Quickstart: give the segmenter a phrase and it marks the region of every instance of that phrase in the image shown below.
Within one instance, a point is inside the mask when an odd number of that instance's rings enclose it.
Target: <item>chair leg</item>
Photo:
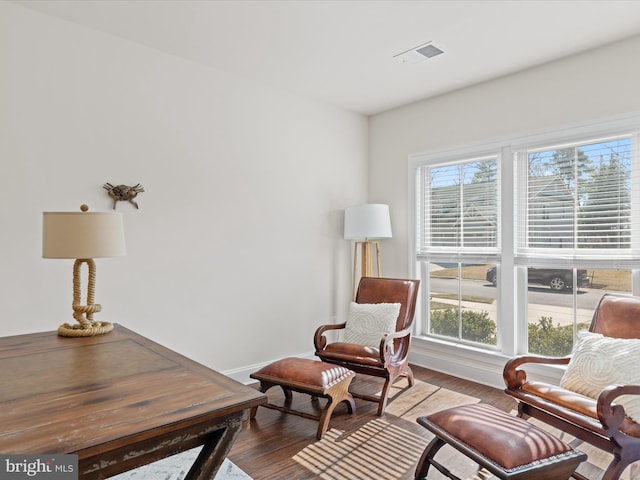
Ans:
[[[414,376],[412,371],[408,364],[406,364],[399,370],[392,371],[386,379],[380,394],[379,404],[377,413],[378,417],[384,414],[388,401],[389,392],[392,386],[399,377],[406,376],[408,383],[408,388],[414,386]]]
[[[527,413],[526,408],[526,404],[522,402],[518,402],[518,406],[517,417],[522,418],[526,420],[531,416]]]
[[[381,416],[384,414],[387,404],[389,391],[393,382],[392,378],[387,378],[381,391],[380,395],[380,399],[378,405],[377,416]]]
[[[407,379],[409,387],[412,387],[414,384],[414,375],[411,368],[407,364],[403,370],[403,371],[402,375],[407,377]]]
[[[629,461],[624,461],[615,455],[613,459],[606,469],[602,478],[602,480],[618,480],[627,466],[633,462]]]

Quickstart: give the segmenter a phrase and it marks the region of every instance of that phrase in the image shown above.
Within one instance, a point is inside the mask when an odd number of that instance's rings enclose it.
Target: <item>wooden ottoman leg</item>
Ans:
[[[271,383],[266,381],[260,380],[260,386],[259,390],[261,393],[265,393],[271,387],[276,385],[275,383]],[[250,419],[251,419],[255,418],[258,406],[254,407],[252,407],[250,411]]]
[[[330,398],[328,398],[327,403],[320,416],[319,420],[319,424],[317,430],[316,438],[319,440],[323,438],[324,434],[327,430],[331,415],[337,404]]]
[[[351,375],[333,386],[327,389],[324,395],[327,397],[328,401],[319,418],[319,423],[316,436],[319,441],[322,438],[326,432],[332,413],[336,406],[342,402],[346,402],[349,413],[353,413],[355,410],[355,402],[348,390],[354,375]]]
[[[281,385],[282,390],[285,398],[285,404],[290,404],[292,400],[292,392],[290,388],[284,385]]]
[[[426,480],[426,477],[431,464],[431,461],[435,455],[445,444],[443,440],[437,437],[435,437],[428,445],[425,449],[417,465],[415,473],[415,480]]]
[[[349,393],[349,398],[344,400],[343,401],[347,404],[348,412],[349,413],[351,414],[355,412],[356,408],[355,402],[352,396]]]
[[[319,418],[319,423],[316,436],[318,440],[322,439],[328,428],[328,425],[332,414],[336,406],[343,401],[348,404],[347,405],[349,413],[353,413],[355,410],[355,403],[353,398],[346,398],[340,401],[336,401],[333,397],[328,397],[327,403],[321,414]]]

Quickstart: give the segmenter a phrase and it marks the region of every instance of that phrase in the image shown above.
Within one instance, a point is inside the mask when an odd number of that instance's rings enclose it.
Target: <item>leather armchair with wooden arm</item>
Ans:
[[[413,373],[408,363],[408,357],[412,328],[420,280],[365,277],[360,280],[355,302],[363,304],[380,303],[400,303],[400,309],[396,323],[396,331],[381,338],[378,349],[353,343],[337,342],[328,342],[325,333],[334,330],[340,330],[346,328],[346,323],[319,326],[314,335],[315,354],[323,361],[340,365],[361,374],[384,378],[385,382],[380,395],[369,395],[351,391],[354,397],[378,403],[378,416],[382,415],[385,410],[391,385],[400,377],[406,377],[410,387],[414,384]]]
[[[611,385],[603,389],[597,398],[592,398],[549,383],[528,379],[523,366],[527,364],[537,364],[560,365],[569,363],[570,357],[554,358],[530,355],[513,358],[505,364],[503,375],[506,387],[505,392],[518,401],[518,412],[521,417],[534,417],[546,423],[612,454],[613,457],[601,480],[617,480],[630,463],[640,460],[640,424],[626,415],[623,406],[614,402],[620,395],[640,395],[640,385]],[[640,338],[640,297],[605,294],[596,308],[589,331],[613,338],[630,339]],[[581,475],[574,474],[575,478],[585,478]]]

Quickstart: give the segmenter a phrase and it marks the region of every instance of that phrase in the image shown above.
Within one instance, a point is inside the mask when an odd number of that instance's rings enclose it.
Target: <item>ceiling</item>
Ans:
[[[18,4],[194,61],[356,112],[369,115],[508,74],[635,35],[640,34],[640,2],[608,0],[535,0],[466,1],[306,0],[82,0],[12,0]],[[393,56],[430,41],[446,53],[417,64],[401,63]]]

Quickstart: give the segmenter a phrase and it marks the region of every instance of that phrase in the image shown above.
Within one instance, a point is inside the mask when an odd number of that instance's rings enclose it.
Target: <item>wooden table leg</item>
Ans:
[[[201,451],[189,471],[184,478],[184,480],[213,480],[242,428],[242,417],[238,417],[230,419],[226,427],[212,433],[205,442]]]

